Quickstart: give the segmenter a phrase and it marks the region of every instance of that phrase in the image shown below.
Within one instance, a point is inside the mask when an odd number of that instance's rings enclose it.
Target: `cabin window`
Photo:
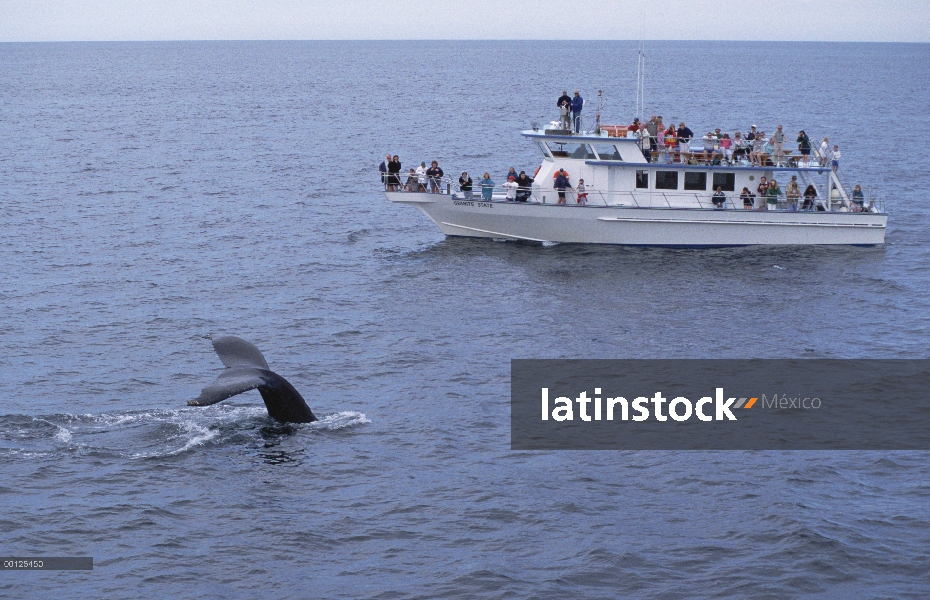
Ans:
[[[655,171],[655,189],[660,189],[677,190],[678,186],[678,171]]]
[[[721,187],[723,192],[731,192],[735,191],[735,173],[713,173],[713,184],[712,188],[715,192],[718,187]]]
[[[594,144],[594,148],[601,160],[615,160],[619,161],[622,160],[621,155],[614,144]]]
[[[551,152],[553,157],[557,157],[579,159],[596,159],[597,157],[589,145],[580,143],[570,142],[565,142],[547,141],[546,144]]]
[[[545,159],[550,161],[553,160],[551,155],[550,155],[548,150],[545,145],[539,142],[535,142],[540,151],[543,155]]]
[[[638,189],[648,189],[649,185],[649,179],[647,170],[636,170],[636,180],[635,187]],[[676,182],[676,188],[677,186],[677,180]]]
[[[698,172],[690,171],[685,173],[684,188],[685,190],[700,191],[706,191],[707,187],[707,172]]]

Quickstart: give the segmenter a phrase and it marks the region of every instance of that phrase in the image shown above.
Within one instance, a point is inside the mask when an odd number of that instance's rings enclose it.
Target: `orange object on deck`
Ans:
[[[628,126],[620,125],[602,125],[601,129],[607,132],[608,137],[627,137],[628,130]]]

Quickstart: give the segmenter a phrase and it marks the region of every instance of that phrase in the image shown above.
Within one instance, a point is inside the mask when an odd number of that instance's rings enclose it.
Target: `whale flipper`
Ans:
[[[316,421],[316,418],[299,393],[287,380],[270,370],[262,354],[255,346],[240,338],[233,336],[223,336],[212,340],[214,347],[227,369],[217,377],[213,384],[203,389],[199,397],[187,403],[192,406],[208,406],[249,390],[258,389],[266,405],[269,415],[278,421],[299,423]]]

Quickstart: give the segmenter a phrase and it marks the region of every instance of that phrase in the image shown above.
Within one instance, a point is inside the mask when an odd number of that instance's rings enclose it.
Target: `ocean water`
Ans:
[[[0,584],[4,597],[369,598],[748,598],[926,598],[930,592],[930,457],[924,452],[517,452],[509,450],[509,361],[513,358],[927,357],[930,329],[930,229],[925,208],[930,172],[919,133],[930,129],[930,46],[907,44],[800,44],[651,42],[647,46],[647,111],[698,129],[804,128],[814,140],[827,136],[842,149],[841,178],[882,195],[890,218],[885,247],[686,250],[529,244],[446,238],[419,212],[386,202],[375,169],[385,153],[399,154],[405,168],[435,158],[448,173],[534,169],[539,159],[517,133],[532,121],[548,122],[561,89],[581,90],[591,115],[597,88],[605,90],[605,122],[630,121],[634,112],[637,44],[625,42],[191,42],[187,43],[0,44],[0,554],[95,557],[91,572],[4,572]],[[204,409],[185,405],[223,369],[204,334],[235,333],[259,345],[272,367],[299,388],[321,421],[307,425],[280,425],[269,419],[256,391]]]

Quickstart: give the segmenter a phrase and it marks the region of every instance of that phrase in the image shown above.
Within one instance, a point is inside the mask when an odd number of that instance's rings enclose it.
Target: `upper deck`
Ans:
[[[771,171],[805,171],[822,173],[827,167],[821,164],[819,153],[813,149],[808,164],[802,163],[802,156],[795,151],[786,149],[784,157],[777,165],[771,155],[762,152],[759,164],[752,164],[748,159],[742,162],[727,161],[719,148],[705,154],[703,146],[703,139],[697,138],[690,140],[689,152],[684,153],[677,147],[658,146],[651,150],[642,150],[643,140],[636,136],[624,137],[609,135],[606,129],[599,134],[592,132],[570,133],[556,133],[537,130],[524,130],[520,134],[535,143],[546,160],[581,160],[592,166],[613,166],[636,165],[640,168],[655,169],[668,168],[672,163],[676,169]],[[651,161],[646,159],[646,152],[651,154]]]

